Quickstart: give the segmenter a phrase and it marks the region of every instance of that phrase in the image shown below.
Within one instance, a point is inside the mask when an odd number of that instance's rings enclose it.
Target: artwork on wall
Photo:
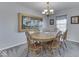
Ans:
[[[50,19],[50,25],[54,25],[54,19]]]
[[[71,19],[71,24],[79,24],[79,16],[72,16]]]
[[[39,23],[42,23],[42,17],[35,16],[27,15],[22,13],[18,13],[18,31],[21,32],[25,32],[27,28],[28,29],[35,29],[39,30],[39,27],[42,25]]]

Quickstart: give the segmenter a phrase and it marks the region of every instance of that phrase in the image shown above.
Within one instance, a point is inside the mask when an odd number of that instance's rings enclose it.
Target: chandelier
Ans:
[[[42,14],[45,15],[49,16],[53,14],[54,14],[54,10],[49,7],[49,1],[48,3],[47,1],[46,6],[47,4],[46,9],[43,10]]]

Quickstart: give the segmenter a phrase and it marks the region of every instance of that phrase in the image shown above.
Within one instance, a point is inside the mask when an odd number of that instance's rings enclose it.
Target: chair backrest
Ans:
[[[25,33],[27,40],[27,44],[29,45],[30,44],[30,40],[31,38],[29,33],[27,32],[25,32]]]
[[[56,35],[56,37],[61,36],[62,32],[60,30]]]
[[[53,44],[58,44],[59,45],[60,44],[60,40],[62,32],[60,30],[56,35],[56,37],[54,41],[53,39]]]
[[[67,29],[63,34],[62,36],[63,40],[66,40],[67,38]]]
[[[62,33],[60,30],[56,35],[56,40],[60,40]]]

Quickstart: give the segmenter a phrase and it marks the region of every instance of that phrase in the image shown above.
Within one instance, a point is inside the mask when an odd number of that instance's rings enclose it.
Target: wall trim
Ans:
[[[26,42],[23,42],[10,46],[3,48],[0,49],[1,50],[5,50],[11,48],[18,46],[25,44],[26,44]]]
[[[70,41],[74,42],[79,43],[78,41],[72,40],[67,40]]]

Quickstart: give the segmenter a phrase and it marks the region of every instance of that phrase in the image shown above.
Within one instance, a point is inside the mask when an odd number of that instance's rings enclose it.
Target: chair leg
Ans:
[[[63,45],[64,45],[64,42],[61,41],[60,44],[60,48],[64,49],[63,50],[64,52],[65,49]]]
[[[52,50],[51,52],[52,56],[54,54]]]
[[[27,58],[29,54],[29,43],[27,46],[27,56],[26,54]]]
[[[41,49],[41,54],[43,57],[43,49]]]
[[[46,49],[47,48],[43,47],[43,51],[42,52],[46,53]]]
[[[27,58],[29,55],[29,49],[27,52]]]
[[[63,50],[64,52],[65,49],[63,45],[64,45],[65,45],[63,41],[61,45],[62,45],[61,47]]]
[[[61,57],[61,54],[59,48],[58,49],[59,54]]]
[[[66,42],[64,42],[65,47],[67,48]]]

